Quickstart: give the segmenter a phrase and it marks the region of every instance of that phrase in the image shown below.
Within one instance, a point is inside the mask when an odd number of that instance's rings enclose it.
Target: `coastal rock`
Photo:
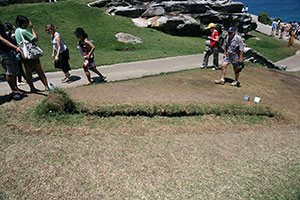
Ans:
[[[107,14],[124,16],[134,18],[133,21],[138,27],[145,27],[154,28],[173,35],[201,36],[205,31],[205,27],[210,23],[216,23],[222,28],[226,29],[232,26],[236,27],[240,33],[246,33],[257,28],[257,24],[252,19],[250,15],[242,13],[243,4],[239,2],[233,2],[229,0],[179,0],[175,1],[169,0],[156,0],[152,1],[148,0],[98,0],[88,5],[98,7],[105,7]]]
[[[141,14],[145,12],[146,9],[144,8],[128,6],[118,6],[116,7],[112,7],[106,10],[107,13],[112,15],[116,15],[129,17],[136,18],[140,16],[141,16]]]
[[[132,19],[132,20],[136,26],[141,27],[147,28],[148,27],[151,25],[151,21],[145,18],[136,18]]]
[[[287,66],[279,66],[277,65],[267,58],[263,56],[263,55],[251,48],[245,47],[244,50],[244,57],[249,59],[250,58],[254,58],[255,60],[255,62],[257,62],[263,65],[263,66],[267,66],[268,68],[273,69],[286,70],[287,68]]]
[[[194,31],[200,29],[200,22],[191,17],[187,15],[180,15],[178,16],[165,16],[157,17],[150,19],[151,23],[151,27],[161,31],[172,35],[176,32],[176,35],[192,35],[192,32],[196,32]]]
[[[146,17],[146,18],[148,17],[161,16],[165,14],[165,11],[163,7],[159,6],[157,7],[151,7],[147,8],[147,10],[140,16],[142,17]]]
[[[118,41],[125,43],[136,44],[143,43],[143,40],[140,38],[136,36],[129,34],[121,32],[118,33],[114,36],[116,37]]]

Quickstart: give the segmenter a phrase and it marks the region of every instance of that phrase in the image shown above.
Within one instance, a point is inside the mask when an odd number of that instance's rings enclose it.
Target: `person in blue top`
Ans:
[[[18,27],[15,32],[15,35],[18,46],[21,47],[22,42],[22,38],[21,34],[23,35],[24,39],[30,42],[37,42],[38,38],[32,24],[27,17],[20,15],[16,17],[16,23]],[[40,59],[38,58],[36,59],[24,59],[22,60],[24,64],[26,71],[26,78],[27,82],[30,87],[30,92],[34,93],[38,91],[34,86],[33,84],[32,77],[32,69],[35,69],[40,79],[44,85],[45,87],[45,91],[49,90],[47,79],[43,71],[41,66]],[[26,30],[29,25],[31,29],[32,34],[27,30]]]

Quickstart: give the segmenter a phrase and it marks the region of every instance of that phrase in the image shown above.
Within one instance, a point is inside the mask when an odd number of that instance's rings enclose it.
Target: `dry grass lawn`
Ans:
[[[121,116],[104,118],[87,115],[62,115],[54,117],[36,118],[31,114],[32,109],[41,102],[44,96],[31,94],[20,102],[8,102],[0,105],[0,199],[227,199],[300,199],[300,103],[300,75],[250,66],[243,70],[240,78],[241,88],[231,87],[228,82],[223,86],[213,84],[213,80],[220,77],[220,72],[199,69],[133,80],[74,88],[66,90],[73,100],[81,102],[90,107],[105,104],[167,103],[186,104],[237,104],[254,105],[253,96],[260,96],[262,100],[260,105],[273,107],[285,116],[286,120],[268,119],[256,116],[227,116],[163,117],[125,117]],[[251,102],[246,102],[241,99],[246,94],[251,97]],[[233,77],[230,67],[227,77]]]

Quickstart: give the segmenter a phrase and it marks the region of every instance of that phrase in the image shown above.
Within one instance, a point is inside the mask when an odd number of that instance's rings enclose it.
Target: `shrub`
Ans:
[[[264,24],[271,25],[272,21],[270,17],[269,17],[267,13],[263,12],[260,12],[258,16],[258,21]]]

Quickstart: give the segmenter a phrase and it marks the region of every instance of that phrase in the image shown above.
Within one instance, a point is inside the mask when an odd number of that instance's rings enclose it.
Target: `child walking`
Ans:
[[[84,85],[88,85],[92,84],[91,76],[89,70],[90,70],[99,75],[101,83],[102,82],[106,82],[106,77],[101,74],[96,68],[94,59],[94,55],[93,53],[95,49],[95,47],[92,43],[88,38],[88,36],[85,32],[83,28],[80,27],[76,29],[74,33],[75,35],[79,40],[78,44],[82,54],[84,58],[83,68],[88,80],[88,82]]]

